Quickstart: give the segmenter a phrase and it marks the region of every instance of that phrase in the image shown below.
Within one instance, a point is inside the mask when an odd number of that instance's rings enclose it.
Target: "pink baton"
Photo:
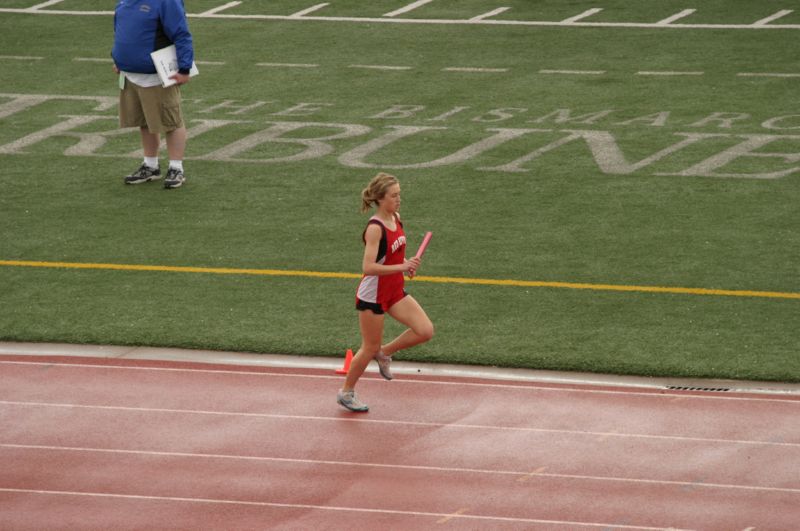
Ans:
[[[425,251],[430,241],[432,236],[432,232],[428,231],[425,235],[422,242],[419,247],[415,255],[416,258],[421,258]]]

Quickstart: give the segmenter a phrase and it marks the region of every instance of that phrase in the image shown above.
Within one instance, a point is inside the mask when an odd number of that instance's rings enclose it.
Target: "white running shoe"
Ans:
[[[390,367],[391,361],[391,357],[386,355],[381,351],[374,357],[378,364],[379,371],[382,377],[387,380],[392,380],[393,378]]]
[[[370,409],[366,404],[362,403],[357,397],[354,390],[346,391],[340,390],[337,395],[337,401],[340,405],[353,412],[366,412]]]

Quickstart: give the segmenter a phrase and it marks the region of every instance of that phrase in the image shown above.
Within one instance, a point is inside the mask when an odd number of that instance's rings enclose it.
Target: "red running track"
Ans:
[[[800,528],[800,397],[789,395],[698,393],[489,380],[402,376],[389,383],[368,374],[359,382],[359,393],[371,406],[370,414],[350,414],[334,402],[342,377],[325,371],[208,365],[196,363],[0,355],[0,529],[615,529],[794,530]]]

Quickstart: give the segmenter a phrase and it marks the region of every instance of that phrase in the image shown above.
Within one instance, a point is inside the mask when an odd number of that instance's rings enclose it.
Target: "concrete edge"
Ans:
[[[420,375],[488,379],[492,380],[560,384],[608,386],[618,386],[634,388],[665,389],[673,387],[695,390],[714,389],[723,389],[734,392],[800,395],[800,384],[750,381],[684,378],[662,378],[521,369],[510,369],[493,367],[425,363],[396,361],[391,365],[395,374],[416,374]],[[343,360],[327,357],[299,356],[169,348],[47,343],[0,342],[0,355],[61,356],[195,362],[200,363],[243,366],[317,369],[334,371],[343,367]]]

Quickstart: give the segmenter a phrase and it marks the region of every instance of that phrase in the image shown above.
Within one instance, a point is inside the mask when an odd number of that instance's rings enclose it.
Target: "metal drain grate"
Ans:
[[[678,386],[668,386],[665,388],[669,390],[690,391],[694,391],[717,392],[727,392],[731,390],[731,388],[722,388],[700,387]]]

